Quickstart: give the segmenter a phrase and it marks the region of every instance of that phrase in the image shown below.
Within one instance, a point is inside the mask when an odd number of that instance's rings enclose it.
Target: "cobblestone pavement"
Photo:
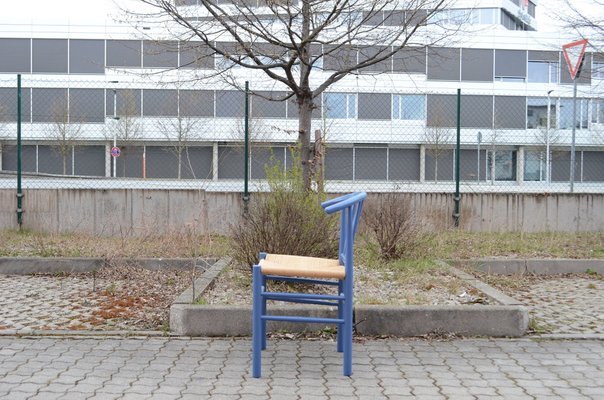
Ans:
[[[538,326],[547,332],[559,334],[604,333],[604,280],[592,279],[572,276],[574,277],[557,277],[536,282],[527,289],[510,293],[514,298],[521,301],[529,307],[531,317],[535,319]]]
[[[77,276],[65,278],[61,278],[50,276],[26,276],[4,275],[0,277],[0,329],[11,329],[22,330],[27,328],[34,329],[92,329],[92,324],[85,322],[92,317],[92,313],[99,302],[98,296],[91,297],[92,289],[92,280]]]
[[[332,341],[270,341],[268,350],[264,352],[263,379],[250,378],[250,340],[173,339],[163,338],[129,339],[27,338],[1,337],[0,342],[0,397],[13,400],[26,399],[246,399],[427,399],[604,399],[604,341],[593,340],[577,341],[490,340],[480,339],[445,341],[403,340],[372,340],[355,343],[352,378],[341,376],[341,359]]]

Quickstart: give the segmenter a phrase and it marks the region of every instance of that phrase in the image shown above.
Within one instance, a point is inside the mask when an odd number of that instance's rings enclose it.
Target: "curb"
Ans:
[[[499,305],[425,306],[382,306],[358,305],[354,307],[354,317],[356,330],[359,335],[385,335],[402,337],[419,336],[437,333],[449,333],[466,336],[517,337],[523,336],[528,328],[529,319],[528,310],[517,301],[467,274],[450,266],[455,275],[486,295]],[[251,306],[205,305],[191,304],[192,293],[189,288],[170,308],[170,326],[172,334],[188,336],[251,336]],[[334,317],[336,312],[334,307],[315,308],[300,306],[271,307],[272,315],[291,315],[321,317]],[[285,322],[275,323],[270,321],[267,327],[269,331],[282,330],[293,332],[300,332],[320,329],[320,325]],[[229,264],[230,260],[220,259],[210,271],[215,278]],[[212,286],[209,282],[203,290]],[[197,298],[204,294],[201,289]],[[194,285],[199,288],[197,281]]]
[[[217,259],[191,258],[149,258],[131,259],[113,258],[109,259],[105,258],[70,258],[18,257],[0,257],[0,274],[25,275],[39,273],[57,273],[62,272],[75,273],[92,272],[108,264],[113,264],[122,263],[128,265],[137,265],[150,270],[158,270],[164,268],[170,268],[185,269],[190,268],[194,265],[206,269],[208,265],[215,263]],[[204,265],[199,265],[202,260]]]
[[[470,266],[472,269],[491,274],[504,275],[525,274],[529,273],[534,274],[547,275],[577,273],[585,273],[588,269],[604,276],[604,259],[581,260],[577,259],[518,259],[514,260],[498,259],[478,259],[480,260],[454,261],[458,263],[462,262]]]

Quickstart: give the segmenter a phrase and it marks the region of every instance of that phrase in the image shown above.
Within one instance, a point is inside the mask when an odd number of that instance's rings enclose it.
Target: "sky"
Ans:
[[[81,25],[92,24],[105,25],[107,15],[114,15],[118,12],[113,0],[28,0],[26,8],[21,2],[6,1],[3,5],[3,12],[0,16],[0,22],[4,24],[28,24],[33,22],[38,24],[42,23],[55,24],[72,24]],[[560,29],[553,16],[553,10],[563,10],[563,0],[539,0],[537,8],[537,20],[540,31],[556,31]],[[136,0],[119,0],[119,4],[124,7],[135,5],[140,2]],[[595,11],[589,9],[589,0],[574,0],[576,4],[581,4],[586,10]]]

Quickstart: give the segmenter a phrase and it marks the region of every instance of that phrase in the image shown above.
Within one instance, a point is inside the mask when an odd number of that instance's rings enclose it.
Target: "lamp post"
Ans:
[[[551,120],[551,113],[550,96],[553,90],[549,90],[547,93],[547,111],[546,134],[546,183],[550,184],[550,137],[549,133]]]

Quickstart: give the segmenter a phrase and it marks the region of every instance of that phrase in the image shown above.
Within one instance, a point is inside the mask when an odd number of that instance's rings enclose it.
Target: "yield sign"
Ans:
[[[575,78],[582,62],[588,41],[587,39],[583,39],[578,41],[573,42],[563,45],[563,53],[569,69],[570,74],[572,79],[576,79]]]

